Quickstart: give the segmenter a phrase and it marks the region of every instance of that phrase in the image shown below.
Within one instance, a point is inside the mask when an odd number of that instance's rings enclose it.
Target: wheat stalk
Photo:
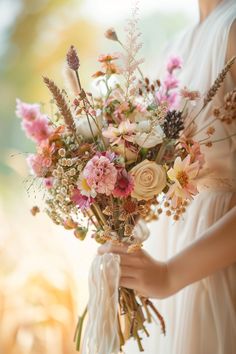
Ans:
[[[211,101],[216,94],[224,80],[226,76],[226,75],[231,68],[234,63],[236,59],[236,56],[235,56],[229,60],[221,72],[216,79],[212,86],[207,93],[205,98],[204,99],[204,107]]]
[[[52,94],[53,97],[60,112],[64,119],[67,128],[74,133],[75,133],[76,129],[75,130],[75,125],[72,114],[64,96],[63,95],[61,91],[56,85],[53,81],[46,77],[43,77],[43,80],[46,85]]]

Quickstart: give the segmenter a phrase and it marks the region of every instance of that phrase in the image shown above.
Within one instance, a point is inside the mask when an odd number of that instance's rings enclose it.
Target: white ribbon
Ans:
[[[118,292],[120,273],[120,255],[110,254],[98,255],[96,256],[91,266],[89,277],[89,291],[88,314],[88,320],[85,332],[82,348],[82,354],[118,354],[120,351],[120,343],[118,331],[118,321],[117,317],[118,309]]]

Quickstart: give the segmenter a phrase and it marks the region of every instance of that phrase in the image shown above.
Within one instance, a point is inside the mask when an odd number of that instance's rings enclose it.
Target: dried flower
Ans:
[[[101,71],[99,71],[95,72],[92,76],[94,78],[96,78],[104,76],[106,73]]]
[[[160,165],[153,161],[145,160],[133,167],[130,172],[134,178],[134,189],[130,196],[139,200],[146,200],[146,201],[151,199],[162,191],[166,185],[166,173],[164,168]]]
[[[86,165],[83,172],[89,186],[93,189],[98,193],[109,195],[113,192],[117,178],[117,171],[114,165],[107,157],[103,156],[99,156],[95,155]]]
[[[71,198],[72,201],[82,210],[86,209],[90,207],[94,200],[92,198],[82,194],[80,190],[76,188],[73,192]]]
[[[174,110],[173,111],[169,111],[166,116],[164,122],[163,129],[166,137],[170,139],[178,139],[180,132],[184,129],[184,125],[183,120],[182,113],[178,111]]]
[[[125,140],[131,142],[133,142],[135,137],[134,132],[135,132],[136,124],[134,123],[130,123],[129,119],[121,122],[117,128],[112,125],[110,125],[107,129],[103,131],[103,136],[109,139],[112,144],[112,145],[123,144]]]
[[[53,81],[46,77],[43,78],[44,82],[49,89],[53,96],[56,102],[58,108],[60,112],[64,119],[67,128],[73,132],[75,132],[75,127],[73,118],[72,114],[62,93],[58,87],[57,87]]]
[[[37,206],[33,206],[30,211],[32,212],[30,213],[34,216],[37,215],[40,211],[39,207]]]
[[[223,69],[218,76],[214,82],[212,86],[208,91],[206,96],[204,100],[204,106],[206,106],[213,98],[214,97],[221,86],[227,74],[231,68],[234,63],[236,59],[236,57],[234,57],[228,61]]]
[[[134,186],[134,181],[132,176],[124,169],[118,172],[117,180],[113,192],[113,196],[119,198],[123,198],[129,196],[133,190]]]
[[[199,99],[200,97],[200,92],[198,91],[192,91],[190,90],[186,87],[184,87],[184,88],[180,90],[180,93],[182,97],[187,99],[191,101],[195,101]]]
[[[175,207],[185,199],[192,199],[192,196],[196,195],[198,192],[194,182],[194,180],[198,174],[199,170],[199,163],[197,162],[191,163],[191,158],[189,154],[183,161],[179,156],[175,159],[174,166],[167,173],[168,177],[173,184],[171,185],[169,190],[167,196],[171,199],[173,207]]]
[[[115,41],[118,41],[118,37],[115,30],[113,29],[115,28],[110,28],[104,33],[106,34],[104,34],[107,39]]]
[[[70,69],[74,71],[77,71],[79,69],[80,63],[78,55],[76,50],[74,46],[72,44],[71,46],[67,53],[67,63]]]

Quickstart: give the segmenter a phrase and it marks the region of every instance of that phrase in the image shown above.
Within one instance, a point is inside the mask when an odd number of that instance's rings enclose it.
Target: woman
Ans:
[[[206,161],[204,171],[199,180],[201,192],[189,205],[183,219],[175,223],[165,216],[151,227],[153,234],[149,240],[156,249],[152,254],[163,262],[156,260],[143,250],[133,254],[125,254],[125,248],[108,245],[101,246],[98,253],[110,252],[119,253],[121,257],[121,272],[120,285],[135,290],[144,295],[162,300],[160,309],[167,322],[167,337],[153,335],[145,344],[146,352],[152,354],[233,354],[236,350],[236,188],[236,137],[213,144],[212,148],[204,148]],[[207,91],[227,61],[236,54],[236,0],[199,0],[200,22],[189,31],[181,36],[171,47],[171,52],[183,56],[184,68],[180,77],[181,85],[193,89],[198,89],[203,93]],[[215,98],[212,104],[219,105],[222,101],[225,93],[232,90],[236,85],[236,65],[235,63],[223,86]],[[236,121],[228,127],[219,122],[214,125],[216,129],[215,139],[236,133]],[[196,120],[199,128],[211,119],[212,105]],[[128,343],[127,353],[137,353],[138,349],[132,350]],[[197,138],[204,137],[204,131]]]

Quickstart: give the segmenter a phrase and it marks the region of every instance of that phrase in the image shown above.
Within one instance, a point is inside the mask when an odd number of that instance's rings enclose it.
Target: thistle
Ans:
[[[164,120],[163,129],[165,134],[168,139],[178,139],[181,131],[184,129],[184,125],[183,120],[182,113],[175,110],[168,112]]]

